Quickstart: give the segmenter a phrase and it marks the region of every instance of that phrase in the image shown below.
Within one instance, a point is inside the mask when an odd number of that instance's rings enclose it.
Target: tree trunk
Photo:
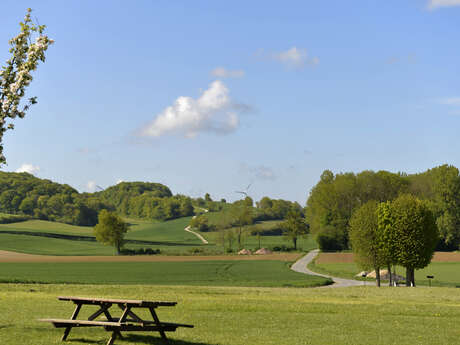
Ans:
[[[407,267],[406,270],[406,286],[408,287],[412,286],[415,287],[415,281],[414,272],[414,268],[410,267]]]
[[[240,226],[238,234],[238,248],[240,251],[241,247],[241,236],[242,230],[241,226]]]
[[[375,269],[376,275],[376,286],[379,287],[381,286],[380,269],[380,267],[376,267]]]
[[[294,250],[296,250],[297,238],[295,237],[293,238]]]
[[[393,282],[391,268],[391,264],[388,264],[389,280],[389,285],[390,287],[393,286]]]

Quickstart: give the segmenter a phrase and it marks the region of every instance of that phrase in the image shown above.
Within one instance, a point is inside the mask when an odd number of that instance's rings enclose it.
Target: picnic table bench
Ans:
[[[193,325],[165,322],[160,322],[155,310],[158,307],[169,306],[175,306],[178,302],[165,302],[155,301],[133,300],[77,297],[69,296],[67,297],[61,296],[57,298],[62,301],[71,301],[76,305],[75,309],[70,319],[41,319],[38,321],[50,322],[57,328],[65,328],[62,340],[66,340],[70,332],[73,327],[101,327],[112,334],[106,345],[112,345],[117,337],[122,338],[121,331],[158,331],[167,345],[168,341],[165,332],[173,332],[179,327],[193,328]],[[86,319],[88,320],[78,320],[77,317],[83,305],[92,305],[100,308]],[[143,319],[132,310],[136,308],[144,308],[150,310],[151,320]],[[109,310],[113,306],[118,306],[121,311],[121,317],[113,317]],[[94,320],[103,314],[107,320]]]

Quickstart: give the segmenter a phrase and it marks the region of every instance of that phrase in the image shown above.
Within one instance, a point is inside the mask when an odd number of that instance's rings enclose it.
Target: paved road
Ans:
[[[306,255],[300,259],[291,266],[291,269],[297,272],[312,275],[319,276],[332,279],[334,282],[334,284],[326,286],[323,287],[327,288],[346,287],[353,286],[372,285],[376,284],[372,282],[366,282],[348,279],[338,278],[323,274],[317,273],[312,271],[307,268],[307,264],[309,263],[318,255],[319,251],[318,249],[315,250],[311,251]]]

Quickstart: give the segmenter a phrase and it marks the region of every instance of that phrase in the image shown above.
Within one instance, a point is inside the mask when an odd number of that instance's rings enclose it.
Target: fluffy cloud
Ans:
[[[294,46],[286,51],[279,52],[272,55],[273,59],[282,63],[290,67],[301,68],[307,64],[314,65],[318,65],[320,61],[318,57],[309,58],[306,49],[300,49]]]
[[[451,97],[447,98],[444,98],[439,100],[439,103],[445,105],[447,105],[460,106],[460,97]]]
[[[433,10],[444,7],[449,7],[460,6],[460,0],[429,0],[428,5],[427,4],[428,9]]]
[[[31,164],[25,163],[21,165],[22,166],[15,171],[18,172],[26,172],[32,174],[34,174],[40,171],[40,167],[39,166],[35,166]]]
[[[211,71],[211,75],[216,77],[219,78],[240,78],[244,77],[245,73],[244,70],[228,70],[222,67],[218,67]]]
[[[184,96],[177,98],[173,105],[168,107],[155,117],[153,121],[140,130],[139,135],[146,137],[158,137],[167,134],[181,134],[189,138],[193,138],[201,132],[212,132],[218,134],[227,134],[236,130],[239,126],[239,113],[249,110],[249,106],[234,103],[229,96],[229,90],[222,81],[216,80],[210,84],[208,89],[206,90],[196,99]]]

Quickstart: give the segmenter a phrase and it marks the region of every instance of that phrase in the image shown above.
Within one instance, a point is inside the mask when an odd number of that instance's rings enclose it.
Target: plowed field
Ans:
[[[25,254],[14,252],[0,250],[0,262],[63,262],[61,263],[70,262],[180,262],[203,261],[219,261],[223,260],[227,261],[232,260],[251,260],[272,260],[289,262],[294,261],[301,256],[297,253],[289,254],[250,255],[226,256],[52,256]]]

